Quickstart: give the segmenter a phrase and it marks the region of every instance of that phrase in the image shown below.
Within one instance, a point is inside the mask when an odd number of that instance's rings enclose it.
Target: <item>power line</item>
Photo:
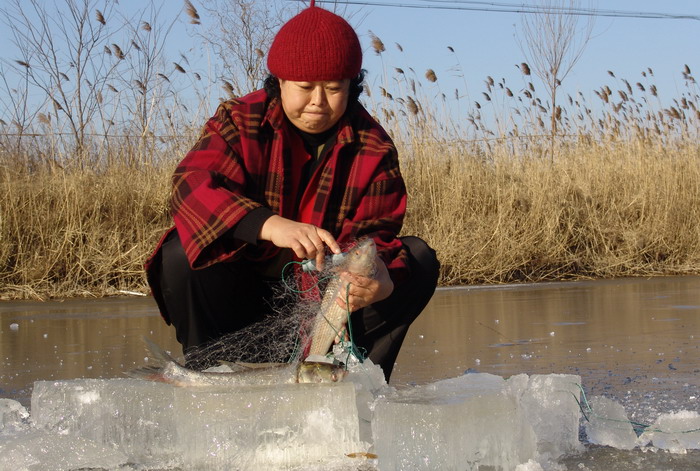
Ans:
[[[419,3],[392,3],[376,0],[332,0],[333,5],[374,6],[381,7],[438,10],[448,10],[536,14],[564,14],[576,16],[607,17],[620,18],[653,19],[692,20],[700,21],[700,15],[676,14],[658,12],[650,12],[596,9],[557,7],[544,7],[532,5],[479,1],[421,0],[413,0]]]

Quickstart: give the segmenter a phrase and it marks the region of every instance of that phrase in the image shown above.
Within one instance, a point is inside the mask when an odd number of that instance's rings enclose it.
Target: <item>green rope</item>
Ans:
[[[289,261],[291,262],[286,263],[282,269],[281,274],[281,280],[287,289],[288,289],[294,293],[299,294],[307,293],[315,288],[321,283],[334,277],[332,276],[324,277],[317,280],[312,286],[305,290],[299,290],[294,287],[289,285],[284,275],[286,270],[288,266],[295,264],[302,265],[302,262],[293,261]]]
[[[685,431],[673,432],[666,431],[656,428],[650,429],[651,425],[633,421],[616,419],[612,419],[594,414],[592,409],[588,401],[583,386],[575,382],[581,393],[582,401],[579,401],[575,394],[571,393],[579,406],[582,414],[586,421],[591,422],[590,417],[594,417],[604,421],[630,424],[635,432],[638,436],[649,428],[651,432],[665,433],[664,434],[678,433],[682,434],[699,432],[700,428]],[[584,408],[584,403],[585,405],[585,411]]]
[[[364,353],[360,351],[355,342],[352,328],[351,313],[349,309],[349,290],[351,285],[348,281],[346,288],[346,297],[347,327],[349,339],[350,347],[348,350],[348,360],[351,353],[362,364],[366,358],[366,351],[363,347]]]

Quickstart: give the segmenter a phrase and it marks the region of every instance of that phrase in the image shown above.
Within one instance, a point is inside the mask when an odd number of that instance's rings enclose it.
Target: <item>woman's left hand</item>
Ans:
[[[340,273],[340,278],[342,286],[338,297],[336,301],[338,305],[344,309],[354,312],[369,305],[385,299],[390,296],[394,288],[394,284],[390,277],[385,263],[378,257],[376,257],[376,265],[377,269],[374,277],[368,277],[355,274],[346,271]]]

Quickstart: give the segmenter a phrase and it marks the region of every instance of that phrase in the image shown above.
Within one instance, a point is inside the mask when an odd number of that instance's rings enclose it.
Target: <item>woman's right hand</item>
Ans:
[[[325,257],[325,245],[335,254],[341,253],[341,249],[333,236],[327,231],[310,224],[297,222],[274,214],[263,223],[258,239],[270,242],[278,247],[291,249],[299,259],[314,259],[319,270],[323,269],[323,265]]]

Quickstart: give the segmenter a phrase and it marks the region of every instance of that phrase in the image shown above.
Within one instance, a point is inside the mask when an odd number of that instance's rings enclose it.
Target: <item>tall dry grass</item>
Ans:
[[[132,167],[112,166],[98,173],[90,170],[70,171],[43,169],[32,173],[3,168],[0,173],[0,295],[5,298],[24,298],[43,299],[56,296],[92,296],[116,294],[121,290],[145,291],[143,268],[144,259],[170,222],[167,201],[170,167],[136,169]]]
[[[553,163],[538,159],[514,159],[506,153],[492,153],[488,162],[452,146],[425,146],[414,150],[411,159],[404,159],[403,170],[409,189],[409,209],[404,232],[422,235],[438,251],[442,265],[441,284],[487,283],[629,276],[700,273],[700,147],[694,143],[668,153],[641,145],[630,144],[616,148],[584,143],[570,149]]]

